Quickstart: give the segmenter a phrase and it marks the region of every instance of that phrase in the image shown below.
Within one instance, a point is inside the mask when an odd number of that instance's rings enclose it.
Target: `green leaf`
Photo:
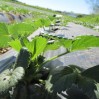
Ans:
[[[34,54],[32,58],[32,60],[33,60],[43,52],[47,44],[47,39],[46,39],[42,37],[37,37],[33,40],[34,42]]]
[[[73,42],[72,46],[71,51],[81,50],[86,49],[93,47],[99,47],[99,37],[91,36],[79,36],[81,37],[77,37]]]
[[[0,36],[3,35],[9,35],[9,33],[7,27],[5,23],[0,23]]]
[[[44,18],[40,19],[40,20],[43,26],[49,26],[51,22],[50,21],[49,19],[45,19]]]
[[[96,88],[94,80],[92,80],[88,78],[83,77],[80,73],[82,72],[78,72],[79,69],[79,71],[82,69],[77,68],[74,66],[69,66],[71,67],[66,67],[63,69],[60,68],[62,67],[58,68],[57,68],[54,70],[53,71],[50,75],[48,79],[45,84],[46,88],[49,92],[57,93],[61,93],[62,91],[66,91],[68,92],[69,90],[69,93],[68,93],[70,96],[75,94],[79,96],[81,94],[87,97],[86,99],[97,99],[95,95],[94,89],[95,91],[96,89]],[[73,90],[70,91],[70,89],[71,89],[73,85],[77,86],[77,92],[75,92],[76,90],[73,92]]]
[[[99,37],[93,36],[80,36],[76,37],[74,40],[66,39],[59,39],[60,43],[71,52],[74,51],[87,49],[93,47],[99,47],[99,42],[98,44],[99,40]]]
[[[71,67],[65,67],[63,70],[60,66],[60,68],[57,68],[54,70],[53,71],[50,75],[47,81],[45,82],[47,82],[45,86],[47,87],[45,88],[49,90],[47,91],[58,93],[56,92],[62,93],[60,92],[64,91],[72,86],[73,83],[75,83],[77,75],[76,76],[76,72],[75,74],[73,70]]]
[[[99,75],[98,77],[99,73],[99,65],[92,67],[82,72],[81,75],[92,79],[98,82],[99,82]]]
[[[68,39],[59,39],[60,42],[65,48],[70,49],[71,49],[72,45],[72,41],[74,40]]]
[[[14,35],[13,36],[13,37],[24,36],[28,35],[33,32],[33,28],[31,24],[24,22],[21,23],[13,24],[9,26],[9,30],[10,34]]]
[[[0,47],[7,47],[9,42],[11,41],[11,38],[7,35],[0,35]]]
[[[45,51],[50,50],[55,50],[59,48],[60,46],[60,42],[56,41],[50,44],[47,44],[46,49],[45,47]]]
[[[24,38],[23,41],[24,44],[27,49],[28,47],[28,49],[32,54],[33,56],[34,50],[34,40],[31,41],[31,43],[28,39]]]
[[[12,39],[11,38],[8,31],[6,24],[2,23],[0,23],[0,47],[4,47],[8,46],[8,42]]]
[[[66,89],[70,88],[74,82],[75,83],[76,80],[76,74],[72,73],[72,74],[68,74],[63,76],[55,82],[52,89],[54,89],[54,91],[55,93],[58,92],[61,93],[62,91],[66,91]],[[61,86],[60,85],[61,85]],[[60,87],[59,87],[60,86]]]
[[[41,23],[40,19],[34,22],[34,26],[37,28],[42,27],[42,23]]]
[[[22,47],[20,40],[16,39],[14,40],[10,42],[9,41],[9,45],[13,48],[18,51],[20,51],[20,50]]]
[[[96,88],[94,80],[92,80],[88,78],[82,77],[84,76],[79,76],[78,79],[77,84],[78,86],[83,92],[84,93],[90,98],[88,99],[97,99],[95,95],[94,89],[95,91],[96,89]]]

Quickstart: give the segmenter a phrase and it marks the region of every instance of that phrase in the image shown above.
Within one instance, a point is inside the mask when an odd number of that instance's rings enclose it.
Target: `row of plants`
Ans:
[[[34,19],[35,18],[39,18],[40,15],[42,18],[42,16],[45,17],[47,15],[45,14],[40,12],[32,11],[31,11],[27,9],[14,7],[10,5],[3,4],[1,5],[0,6],[0,12],[3,13],[11,13],[17,15],[32,15]]]
[[[94,30],[95,26],[99,26],[99,15],[86,15],[88,16],[84,16],[80,18],[76,18],[73,22],[75,22],[75,23],[83,25],[87,27],[92,28],[93,28]]]
[[[91,15],[85,15],[83,16],[82,14],[82,17],[76,17],[76,18],[69,16],[64,15],[65,22],[73,22],[77,24],[83,25],[83,26],[94,29],[98,31],[99,31],[99,15],[93,15],[95,14]]]
[[[38,20],[38,18],[34,20],[35,19],[28,19],[23,22],[19,23],[15,23],[11,24],[0,23],[0,42],[3,42],[1,43],[0,44],[0,48],[8,47],[9,46],[8,42],[15,39],[20,39],[25,36],[26,37],[27,37],[40,27],[49,26],[54,19],[53,17],[49,16],[45,18],[39,18]],[[34,21],[31,21],[32,20]]]
[[[13,13],[21,13],[19,14],[23,13],[21,14],[27,14],[31,11],[25,9],[19,8],[14,7],[10,5],[9,5],[4,4],[0,5],[0,10],[1,12],[4,11],[8,12],[13,11]]]
[[[22,5],[33,8],[37,9],[51,13],[55,14],[59,14],[59,13],[51,9],[41,7],[37,6],[33,6],[32,4],[32,6],[25,3],[19,2],[21,1],[13,0],[6,0],[4,1],[9,1],[14,3]]]
[[[93,36],[80,36],[73,39],[60,38],[53,36],[45,35],[41,35],[36,37],[30,42],[27,38],[23,37],[19,39],[12,40],[9,44],[11,46],[19,52],[19,54],[14,65],[11,66],[11,68],[4,71],[0,74],[0,92],[2,97],[6,97],[6,99],[61,99],[60,96],[66,97],[64,98],[67,99],[99,99],[99,89],[98,84],[99,80],[98,73],[99,67],[98,65],[93,67],[86,70],[83,69],[78,66],[74,66],[72,63],[70,66],[63,66],[65,67],[60,66],[56,66],[53,70],[47,67],[46,68],[46,63],[50,62],[55,59],[62,56],[75,51],[80,50],[88,49],[92,47],[99,47],[99,37]],[[66,52],[62,53],[47,60],[44,56],[44,53],[49,50],[55,50],[59,48],[59,47],[64,46],[62,47],[66,48]],[[52,40],[54,40],[54,42],[48,42]]]

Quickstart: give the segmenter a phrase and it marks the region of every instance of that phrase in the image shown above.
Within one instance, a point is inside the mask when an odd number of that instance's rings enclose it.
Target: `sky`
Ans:
[[[64,11],[77,13],[88,14],[91,12],[90,9],[89,5],[87,4],[86,0],[17,0],[23,2],[27,4],[38,6],[48,8],[55,10]]]

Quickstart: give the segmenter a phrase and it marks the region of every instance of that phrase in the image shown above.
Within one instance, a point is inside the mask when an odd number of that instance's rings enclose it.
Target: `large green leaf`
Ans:
[[[81,37],[77,37],[73,42],[72,46],[71,51],[80,50],[81,50],[93,47],[99,47],[99,37],[93,36],[79,36]]]
[[[21,23],[13,24],[9,26],[9,30],[10,34],[11,34],[15,37],[18,37],[20,35],[21,36],[28,35],[33,32],[33,28],[31,24],[24,22]]]
[[[98,82],[99,82],[99,65],[92,67],[86,70],[81,73],[83,77],[84,76],[90,78]]]
[[[11,46],[18,51],[23,47],[25,47],[29,50],[28,51],[32,53],[32,60],[33,60],[39,56],[43,51],[44,53],[44,50],[47,44],[47,39],[46,39],[42,37],[35,37],[30,43],[26,38],[22,40],[22,43],[21,41],[17,39],[9,43],[10,45]]]
[[[47,39],[46,39],[42,37],[35,37],[30,43],[27,39],[23,39],[23,44],[24,42],[25,47],[29,48],[28,49],[32,54],[32,60],[33,60],[43,52],[44,52],[44,50],[47,44]]]
[[[87,49],[93,47],[99,47],[99,42],[98,44],[99,40],[99,37],[93,36],[80,36],[76,37],[74,40],[66,39],[61,39],[59,40],[61,44],[71,52],[74,51]]]

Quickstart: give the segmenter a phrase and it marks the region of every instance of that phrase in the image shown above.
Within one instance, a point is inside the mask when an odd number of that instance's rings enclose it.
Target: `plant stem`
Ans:
[[[63,53],[53,57],[47,60],[41,64],[41,67],[48,62],[49,62],[55,59],[68,53],[70,52],[68,51],[67,51]]]

